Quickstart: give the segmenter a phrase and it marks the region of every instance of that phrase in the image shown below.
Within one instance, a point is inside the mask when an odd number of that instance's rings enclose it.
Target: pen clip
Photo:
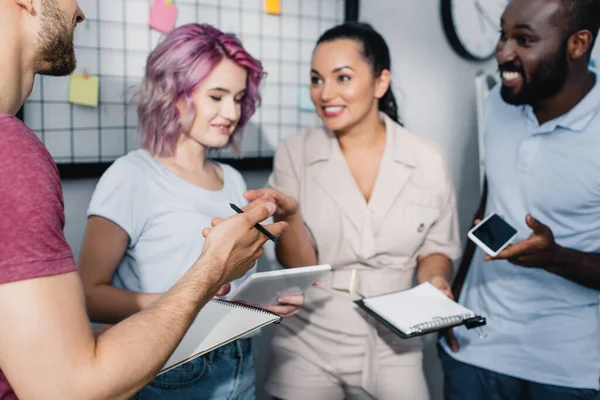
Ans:
[[[480,339],[483,339],[487,337],[487,333],[482,329],[482,327],[486,322],[486,318],[482,316],[476,316],[465,320],[465,322],[464,323],[467,329],[475,329]]]

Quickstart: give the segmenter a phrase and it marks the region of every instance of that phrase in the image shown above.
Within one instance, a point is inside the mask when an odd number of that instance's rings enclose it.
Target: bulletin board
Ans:
[[[136,106],[132,101],[133,92],[142,79],[147,56],[165,34],[149,26],[150,12],[154,0],[79,0],[79,4],[87,19],[77,27],[75,34],[75,49],[78,62],[75,75],[98,79],[97,105],[74,104],[69,92],[73,77],[36,77],[32,93],[23,107],[23,119],[43,142],[58,165],[63,177],[93,176],[101,174],[115,159],[139,147]],[[229,150],[216,154],[216,158],[228,161],[242,169],[267,169],[271,167],[273,154],[282,139],[306,127],[320,123],[308,96],[308,89],[311,54],[318,36],[327,29],[347,19],[349,11],[357,16],[358,0],[280,0],[280,14],[267,14],[266,0],[172,0],[177,9],[176,26],[193,22],[210,24],[224,31],[238,36],[249,53],[261,60],[268,75],[262,87],[262,105],[250,121],[243,135],[241,160]]]

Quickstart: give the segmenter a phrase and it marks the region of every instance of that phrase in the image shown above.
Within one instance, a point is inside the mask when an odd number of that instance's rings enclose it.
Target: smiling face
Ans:
[[[557,94],[564,86],[568,76],[567,39],[564,24],[556,15],[560,15],[561,5],[560,0],[513,0],[506,9],[501,20],[501,36],[496,49],[496,57],[502,77],[502,84],[501,93],[504,101],[512,105],[528,104],[532,105]]]
[[[76,25],[84,20],[85,17],[75,0],[41,0],[41,17],[40,28],[38,34],[38,54],[36,62],[38,73],[53,76],[63,76],[71,74],[75,70],[76,62],[73,40],[74,30]]]
[[[225,146],[229,141],[238,124],[241,114],[241,103],[246,93],[247,77],[247,70],[225,57],[214,68],[195,90],[192,96],[192,100],[195,106],[195,117],[188,133],[189,138],[207,148],[219,148]],[[181,115],[186,115],[186,107],[184,103],[180,103],[178,107]]]
[[[320,43],[314,51],[312,59],[311,80],[311,98],[316,107],[317,113],[322,120],[326,128],[335,131],[343,131],[351,128],[359,123],[370,113],[378,113],[378,99],[382,97],[389,84],[389,80],[374,77],[373,68],[362,55],[362,50],[358,42],[348,39],[339,39]]]

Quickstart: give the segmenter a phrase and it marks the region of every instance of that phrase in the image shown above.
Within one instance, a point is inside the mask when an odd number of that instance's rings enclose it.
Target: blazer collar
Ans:
[[[325,161],[329,161],[337,158],[339,147],[335,133],[325,128],[319,128],[309,133],[307,141],[307,149],[310,149],[310,153],[306,155],[308,164],[311,165],[318,162]],[[417,166],[413,154],[410,150],[410,146],[406,146],[406,142],[402,140],[408,133],[404,128],[395,122],[383,112],[379,112],[379,117],[384,121],[386,128],[386,145],[391,151],[391,156],[393,160],[411,167]]]
[[[337,203],[341,210],[349,219],[357,231],[364,230],[366,222],[371,222],[371,234],[375,233],[384,219],[387,213],[408,181],[416,165],[413,153],[411,153],[412,143],[412,138],[407,131],[384,114],[379,113],[386,125],[386,141],[385,148],[373,191],[369,203],[366,203],[352,176],[338,144],[337,139],[334,133],[325,129],[320,129],[312,131],[307,139],[306,149],[311,152],[305,156],[310,169],[315,168],[314,178],[330,197]],[[366,221],[365,218],[372,218],[372,220]]]

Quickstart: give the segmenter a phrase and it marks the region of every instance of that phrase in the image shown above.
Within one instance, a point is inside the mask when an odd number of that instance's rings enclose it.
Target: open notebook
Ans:
[[[212,299],[201,310],[188,330],[183,339],[166,363],[159,374],[166,372],[215,349],[254,331],[272,323],[278,323],[282,320],[279,315],[260,308],[226,301],[218,299]]]
[[[380,322],[403,338],[407,338],[427,334],[444,328],[463,324],[470,329],[485,324],[485,318],[476,315],[475,312],[453,301],[427,281],[411,289],[355,301],[358,305]]]

